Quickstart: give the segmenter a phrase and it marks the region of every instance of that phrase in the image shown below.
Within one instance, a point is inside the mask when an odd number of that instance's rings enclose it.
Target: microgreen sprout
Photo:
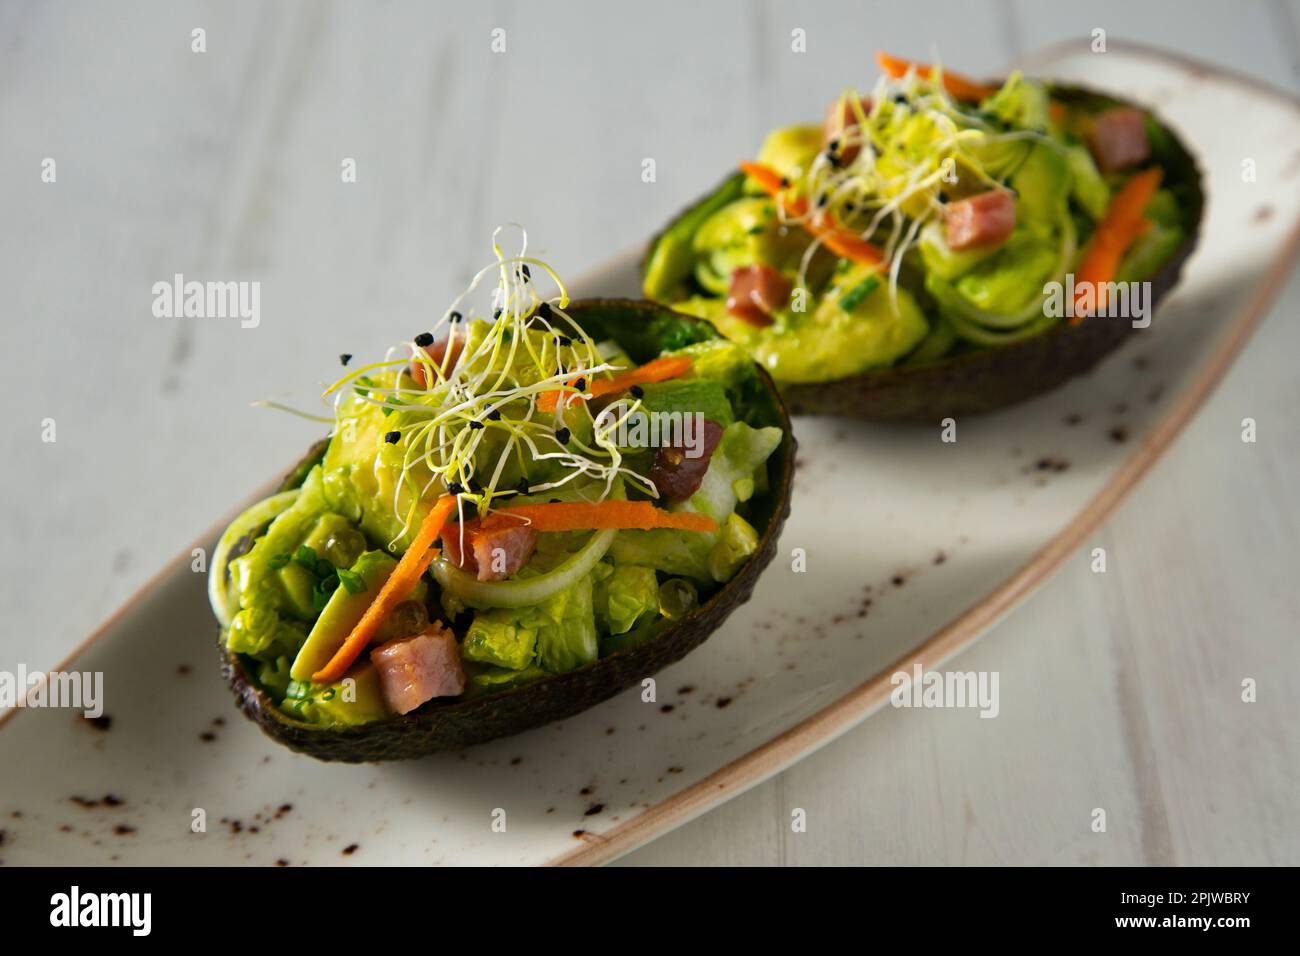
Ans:
[[[604,360],[593,338],[566,311],[570,299],[561,279],[548,263],[528,253],[526,232],[518,226],[519,251],[511,256],[502,249],[502,227],[492,234],[493,262],[478,272],[433,325],[379,360],[353,368],[326,388],[322,397],[333,400],[335,434],[342,433],[366,407],[379,407],[386,417],[380,440],[397,446],[392,453],[401,455],[399,477],[394,488],[392,508],[405,536],[413,527],[420,504],[441,493],[456,493],[459,515],[463,520],[467,501],[482,516],[504,497],[551,492],[571,484],[575,495],[602,501],[626,480],[655,497],[654,484],[627,466],[608,429],[597,425],[590,443],[581,438],[571,410],[583,417],[591,383],[624,367]],[[543,300],[534,283],[534,276],[548,277],[559,288],[559,295]],[[544,481],[503,477],[513,462],[516,473],[542,468],[548,476]],[[496,278],[483,312],[475,305],[485,279]],[[539,399],[548,391],[560,394],[553,411],[543,411]]]
[[[872,88],[866,109],[858,90],[846,89],[842,98],[853,118],[790,184],[808,196],[807,211],[795,218],[781,203],[777,204],[779,224],[811,225],[820,216],[831,215],[869,241],[883,242],[891,302],[896,313],[898,280],[904,257],[916,243],[925,224],[943,215],[942,190],[956,172],[991,189],[1003,185],[988,172],[984,158],[990,145],[1021,140],[1030,146],[1041,142],[1060,150],[1061,145],[1041,131],[1005,129],[973,108],[954,99],[944,87],[941,63],[924,79],[913,68],[900,78],[882,76]],[[807,288],[809,267],[825,239],[814,237],[801,258],[797,285]],[[929,127],[923,148],[906,149],[906,138],[898,135],[905,123],[911,129]]]

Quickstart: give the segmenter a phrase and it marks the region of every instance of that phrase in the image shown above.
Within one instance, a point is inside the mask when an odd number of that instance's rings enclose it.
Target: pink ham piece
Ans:
[[[436,622],[425,631],[415,636],[390,641],[375,648],[371,653],[371,659],[377,669],[385,702],[389,710],[405,715],[432,698],[458,696],[464,691],[465,678],[457,642],[452,632]]]
[[[442,535],[442,547],[451,563],[477,576],[479,581],[498,581],[512,576],[527,563],[537,545],[538,533],[530,527],[525,525],[486,529],[465,527],[464,534],[465,554],[461,553],[461,526],[453,525]]]
[[[726,306],[729,313],[752,325],[764,327],[772,324],[771,313],[788,303],[792,284],[774,268],[763,263],[733,269]]]
[[[465,334],[461,334],[453,339],[444,338],[425,346],[423,350],[435,366],[441,368],[444,360],[447,356],[449,341],[451,346],[451,353],[446,366],[447,370],[453,368],[458,360],[465,341]],[[425,367],[422,362],[413,360],[410,367],[411,375],[420,387],[426,387],[425,378]]]
[[[703,423],[703,433],[694,443],[698,451],[698,457],[689,457],[686,447],[662,447],[657,451],[648,476],[662,498],[672,501],[687,499],[699,489],[713,453],[723,433],[722,425],[707,419]]]
[[[1130,107],[1117,107],[1105,111],[1094,117],[1086,138],[1089,147],[1102,173],[1110,173],[1141,163],[1150,156],[1150,146],[1147,136],[1144,114],[1140,110]]]
[[[841,144],[836,154],[842,164],[850,164],[860,152],[860,144],[856,143],[845,144],[846,138],[854,138],[859,125],[857,116],[848,97],[840,96],[829,105],[823,123],[823,145],[827,146],[835,140]],[[862,97],[859,101],[864,115],[869,115],[871,108],[871,99]]]
[[[995,189],[945,205],[946,238],[949,248],[956,250],[997,245],[1002,243],[1012,234],[1016,220],[1015,205],[1013,195],[1007,190]]]

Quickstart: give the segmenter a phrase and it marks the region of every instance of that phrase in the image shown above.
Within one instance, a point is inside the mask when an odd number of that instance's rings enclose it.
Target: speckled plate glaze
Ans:
[[[1079,45],[1051,50],[1024,64],[1033,73],[1120,91],[1161,110],[1200,155],[1210,201],[1200,247],[1152,326],[1090,374],[1039,400],[996,415],[959,422],[956,444],[941,443],[938,426],[909,428],[802,419],[795,424],[801,451],[792,517],[754,599],[694,654],[659,675],[657,701],[648,704],[634,689],[569,721],[463,752],[401,764],[358,767],[322,764],[277,747],[237,713],[218,672],[202,575],[191,572],[188,549],[85,643],[63,669],[104,671],[108,718],[95,725],[61,710],[9,714],[0,731],[0,859],[13,864],[595,863],[611,859],[748,788],[848,729],[887,701],[890,673],[918,662],[934,668],[970,643],[1064,560],[1087,560],[1086,536],[1147,470],[1212,390],[1288,275],[1300,245],[1300,105],[1286,96],[1204,66],[1128,45],[1095,56]],[[583,295],[636,292],[634,253],[577,285]],[[793,572],[789,555],[798,547],[806,552],[807,572]],[[1243,182],[1244,157],[1255,159],[1256,182]],[[190,828],[198,808],[206,814],[206,833]]]

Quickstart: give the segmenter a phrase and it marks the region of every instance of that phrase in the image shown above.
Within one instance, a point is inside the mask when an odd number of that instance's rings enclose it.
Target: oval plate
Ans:
[[[837,736],[887,702],[890,674],[918,663],[934,668],[968,645],[1068,557],[1162,453],[1210,393],[1270,303],[1300,252],[1300,169],[1291,156],[1300,136],[1300,106],[1293,99],[1207,67],[1113,42],[1105,57],[1051,50],[1025,66],[1034,74],[1125,91],[1176,125],[1205,165],[1209,202],[1200,246],[1155,323],[1088,375],[1015,409],[959,423],[959,441],[944,445],[934,429],[799,419],[800,464],[792,516],[754,598],[694,654],[658,675],[655,703],[634,688],[576,718],[471,750],[400,764],[354,767],[322,764],[280,749],[234,713],[213,661],[203,575],[191,573],[188,549],[83,645],[63,669],[103,671],[112,724],[106,733],[63,711],[32,710],[0,726],[0,759],[7,768],[3,809],[24,814],[6,822],[6,863],[374,863],[591,863],[608,861],[752,786]],[[584,295],[626,294],[638,288],[633,253],[574,290]],[[1242,184],[1240,142],[1255,143],[1259,182]],[[111,793],[126,804],[83,808],[68,801]],[[791,571],[794,548],[804,549],[809,573]],[[196,808],[206,811],[207,833],[190,831]],[[1065,471],[1036,469],[1041,459],[1070,463]],[[506,832],[491,827],[497,809],[506,811]]]

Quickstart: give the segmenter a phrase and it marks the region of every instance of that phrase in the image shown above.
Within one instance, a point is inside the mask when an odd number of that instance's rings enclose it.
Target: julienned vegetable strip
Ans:
[[[825,246],[837,255],[868,266],[878,266],[884,264],[885,256],[880,248],[852,231],[837,224],[829,213],[822,212],[803,220],[803,225],[807,231],[821,240]],[[808,211],[807,199],[801,196],[789,197],[782,195],[789,185],[778,172],[763,164],[751,162],[742,162],[739,168],[767,193],[780,202],[785,213],[796,219],[803,219]]]
[[[587,390],[594,397],[622,392],[636,385],[658,382],[682,376],[691,370],[692,360],[685,356],[671,356],[656,359],[637,368],[617,373],[608,379],[595,379],[589,382]],[[563,393],[560,389],[543,392],[538,398],[538,408],[545,412],[553,411]],[[572,398],[580,400],[576,393]]]
[[[718,531],[718,524],[707,515],[694,512],[668,511],[655,507],[651,502],[608,499],[600,502],[555,502],[544,504],[512,506],[496,511],[477,521],[478,528],[486,530],[518,526],[522,521],[538,532],[563,532],[583,530],[630,529],[640,530],[662,528],[700,532]]]
[[[317,683],[333,683],[342,677],[371,642],[379,627],[395,606],[403,600],[417,584],[437,551],[432,546],[439,536],[456,506],[456,496],[445,495],[439,498],[423,521],[412,543],[400,560],[359,622],[326,666],[312,675],[312,680]]]
[[[1090,313],[1101,311],[1106,306],[1106,285],[1114,280],[1123,257],[1134,241],[1151,226],[1143,214],[1161,184],[1162,169],[1153,167],[1134,176],[1112,199],[1075,270],[1076,289],[1074,311],[1070,324],[1077,325]],[[1086,298],[1093,298],[1093,308],[1088,310]]]
[[[943,70],[943,87],[956,99],[977,102],[997,92],[998,87],[981,84],[955,73]],[[915,68],[917,76],[928,81],[931,77],[934,68],[925,64],[919,64],[889,55],[883,52],[878,52],[877,61],[883,72],[895,79],[905,76],[909,69]]]

